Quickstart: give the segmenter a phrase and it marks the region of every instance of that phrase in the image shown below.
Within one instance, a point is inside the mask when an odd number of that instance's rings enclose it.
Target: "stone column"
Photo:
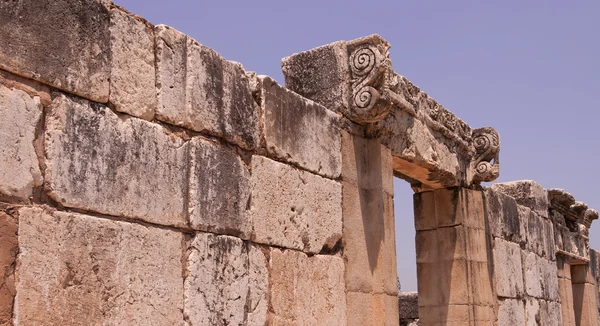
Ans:
[[[379,143],[379,139],[369,139],[354,135],[342,131],[343,161],[342,175],[343,195],[343,255],[345,263],[345,277],[347,296],[347,325],[399,325],[394,216],[393,201],[393,180],[392,159],[390,151]]]
[[[421,325],[488,325],[495,320],[494,306],[495,302],[492,290],[491,267],[488,263],[489,241],[487,240],[482,191],[457,187],[418,192],[414,195],[416,238],[417,270],[419,301],[419,313]]]
[[[592,274],[589,264],[583,265],[574,265],[571,267],[571,271],[573,294],[572,292],[574,314],[576,326],[598,325],[598,312],[596,300],[596,283]]]
[[[569,262],[569,258],[563,255],[557,254],[557,273],[558,277],[559,293],[561,304],[561,311],[563,322],[563,326],[576,326],[573,303],[573,291],[571,275],[571,266]]]

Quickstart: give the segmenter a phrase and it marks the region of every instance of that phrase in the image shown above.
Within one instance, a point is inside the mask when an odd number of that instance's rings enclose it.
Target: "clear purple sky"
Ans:
[[[225,58],[241,62],[247,70],[269,75],[284,84],[279,62],[284,56],[339,40],[348,40],[375,33],[380,34],[392,44],[391,57],[395,70],[408,78],[473,127],[493,126],[501,135],[501,176],[497,182],[532,179],[547,188],[563,188],[591,207],[600,209],[600,175],[597,170],[600,156],[600,137],[598,133],[600,84],[600,1],[360,1],[242,1],[114,0],[118,4],[156,24],[168,24],[223,54]],[[412,192],[404,181],[396,180],[395,206],[399,275],[403,291],[416,291],[416,271],[414,253],[414,231],[412,209]],[[600,249],[600,220],[591,229],[591,247]]]

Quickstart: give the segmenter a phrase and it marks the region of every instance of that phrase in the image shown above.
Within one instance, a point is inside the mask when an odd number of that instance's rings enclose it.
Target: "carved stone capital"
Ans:
[[[348,108],[347,117],[357,123],[366,123],[375,122],[382,119],[389,113],[392,106],[392,102],[389,93],[389,85],[392,74],[392,69],[391,62],[389,58],[389,51],[390,45],[383,39],[377,35],[373,35],[368,37],[363,38],[347,43],[348,59],[351,81],[350,79],[351,91],[347,100]]]
[[[495,180],[499,175],[499,162],[500,138],[496,130],[490,127],[485,127],[473,130],[472,138],[473,156],[471,164],[472,178],[472,182],[477,184],[483,182],[489,182]]]

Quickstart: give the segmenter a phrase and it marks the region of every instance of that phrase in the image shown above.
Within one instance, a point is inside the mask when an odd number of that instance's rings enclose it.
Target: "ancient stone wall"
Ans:
[[[342,137],[339,117],[335,113],[280,86],[272,79],[246,72],[240,64],[223,59],[218,53],[168,26],[154,25],[106,1],[62,1],[0,2],[0,169],[0,325],[259,325],[270,324],[346,325],[346,296],[342,238]],[[393,178],[390,165],[385,178]],[[395,274],[395,260],[389,264]]]
[[[0,325],[385,325],[412,324],[429,325],[593,325],[598,324],[600,253],[589,249],[589,227],[599,214],[560,189],[547,190],[532,181],[498,184],[486,189],[479,184],[499,177],[500,137],[491,127],[472,128],[392,69],[387,41],[376,35],[347,42],[340,41],[282,59],[285,87],[268,77],[251,72],[171,27],[154,25],[106,0],[0,2],[0,149]],[[409,181],[414,192],[419,296],[397,293],[393,176]]]

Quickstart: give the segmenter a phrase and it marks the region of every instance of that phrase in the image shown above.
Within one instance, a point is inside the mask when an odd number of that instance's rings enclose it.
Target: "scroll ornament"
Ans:
[[[495,180],[499,175],[499,159],[500,141],[499,134],[492,127],[486,127],[473,130],[473,138],[474,156],[471,164],[471,168],[473,171],[473,183],[489,182]]]
[[[350,102],[349,115],[352,120],[359,123],[371,122],[375,122],[381,119],[387,115],[391,108],[391,102],[385,89],[391,69],[391,65],[387,53],[382,54],[376,46],[371,44],[358,45],[350,54],[349,59],[349,64],[352,78],[351,85],[352,92]]]

